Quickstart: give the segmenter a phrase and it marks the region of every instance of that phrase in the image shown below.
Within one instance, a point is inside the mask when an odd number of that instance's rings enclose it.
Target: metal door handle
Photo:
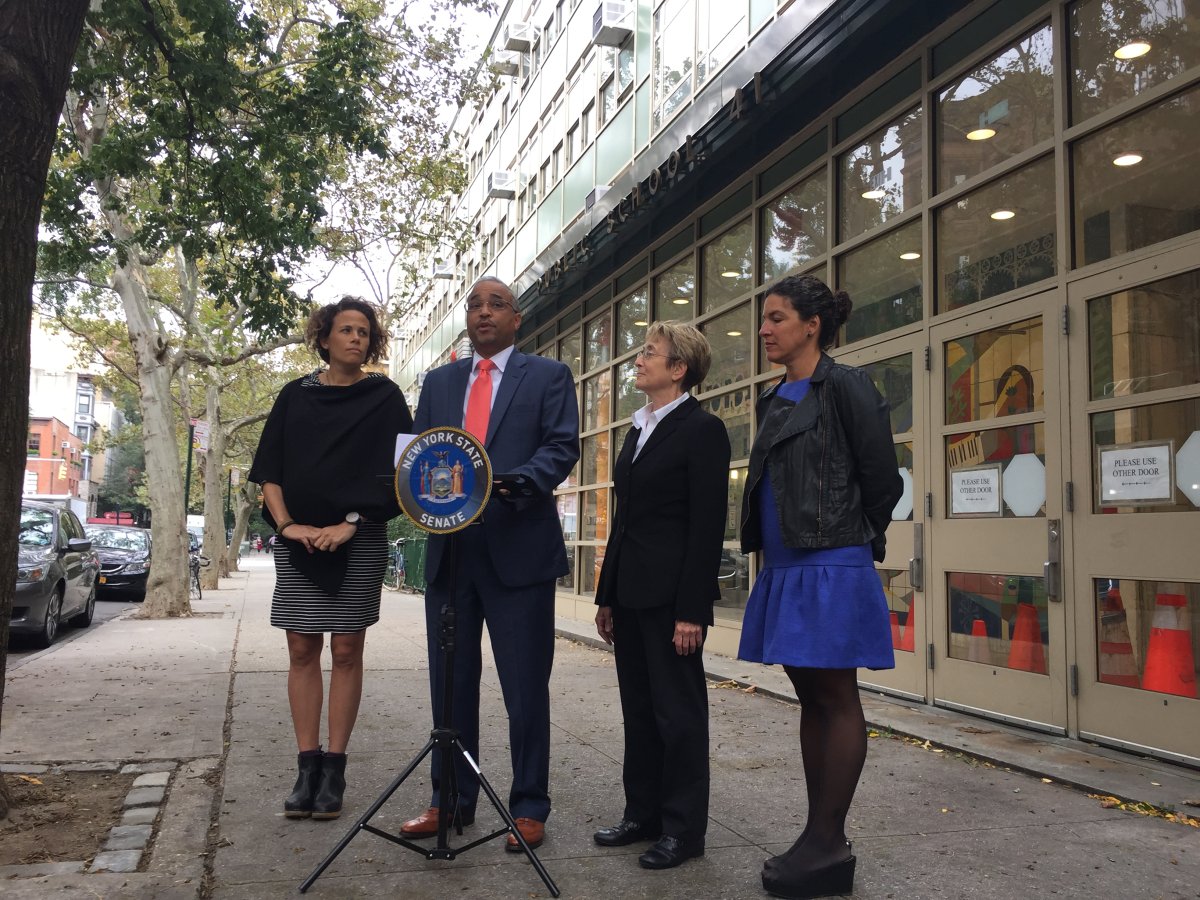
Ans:
[[[1060,529],[1060,520],[1052,519],[1047,521],[1048,527],[1048,546],[1047,559],[1043,567],[1043,575],[1046,594],[1048,601],[1061,602],[1060,568],[1061,552]]]
[[[916,591],[923,591],[923,525],[915,522],[913,526],[914,538],[914,555],[910,558],[908,566],[909,584]]]

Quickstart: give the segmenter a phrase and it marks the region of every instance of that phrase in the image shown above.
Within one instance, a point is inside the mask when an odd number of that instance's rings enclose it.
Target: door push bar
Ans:
[[[1061,602],[1061,521],[1057,519],[1048,519],[1048,542],[1047,557],[1043,569],[1046,594],[1049,601]]]
[[[908,567],[909,583],[913,590],[919,592],[923,591],[923,523],[913,523],[914,544],[913,555],[909,561]]]

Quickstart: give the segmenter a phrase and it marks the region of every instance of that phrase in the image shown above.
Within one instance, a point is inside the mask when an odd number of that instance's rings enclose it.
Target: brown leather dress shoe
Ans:
[[[415,818],[404,822],[401,827],[401,836],[413,839],[421,839],[435,837],[438,831],[439,807],[430,807],[426,812]],[[457,816],[457,824],[460,824],[465,827],[474,823],[474,813],[460,810]],[[451,821],[452,828],[456,823]]]
[[[518,818],[514,820],[522,837],[531,849],[535,849],[543,843],[545,835],[545,823],[529,818]],[[507,836],[506,849],[510,852],[522,852],[521,846],[512,833]]]

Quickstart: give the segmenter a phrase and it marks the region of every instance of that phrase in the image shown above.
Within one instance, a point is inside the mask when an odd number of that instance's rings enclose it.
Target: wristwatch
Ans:
[[[346,514],[344,521],[347,523],[357,526],[362,520],[362,518],[358,512],[350,512]]]

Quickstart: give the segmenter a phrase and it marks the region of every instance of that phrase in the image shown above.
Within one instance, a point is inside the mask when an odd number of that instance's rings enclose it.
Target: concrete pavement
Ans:
[[[196,605],[196,618],[150,622],[125,616],[91,629],[78,640],[21,659],[8,676],[0,757],[6,769],[45,763],[174,764],[155,834],[135,873],[7,877],[4,897],[270,898],[288,896],[428,739],[430,722],[421,597],[384,591],[383,620],[368,633],[365,698],[349,756],[346,810],[338,821],[286,820],[280,807],[294,777],[294,745],[286,701],[286,656],[282,635],[267,624],[272,575],[269,558],[243,560],[246,569]],[[1087,790],[1199,814],[1200,773],[933,709],[864,695],[869,720],[877,727],[849,825],[859,861],[855,897],[1143,897],[1200,898],[1200,829],[1103,806]],[[621,723],[612,658],[578,624],[563,621],[557,648],[552,688],[554,809],[539,856],[565,897],[764,898],[758,875],[763,858],[788,846],[804,820],[804,788],[798,753],[799,708],[772,695],[788,696],[781,672],[710,656],[713,778],[707,856],[670,872],[648,873],[635,864],[642,847],[604,849],[591,842],[592,831],[621,817]],[[311,897],[548,897],[529,862],[492,841],[451,862],[434,862],[363,831],[310,889]],[[485,654],[481,765],[502,798],[509,784],[506,723],[497,680]],[[372,822],[390,831],[428,803],[428,768],[422,765]],[[479,837],[499,824],[499,817],[481,805],[478,821],[455,844]]]

